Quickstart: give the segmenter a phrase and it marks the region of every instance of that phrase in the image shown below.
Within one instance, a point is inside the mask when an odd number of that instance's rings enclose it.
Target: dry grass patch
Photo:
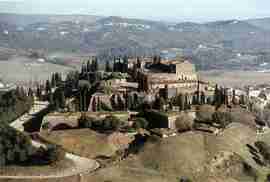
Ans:
[[[71,130],[55,131],[48,133],[41,133],[40,135],[47,140],[62,146],[66,151],[73,153],[80,156],[90,158],[94,158],[101,155],[106,156],[110,156],[114,155],[117,150],[117,147],[110,143],[109,143],[108,139],[106,135],[97,133],[89,129],[78,129],[76,130]]]

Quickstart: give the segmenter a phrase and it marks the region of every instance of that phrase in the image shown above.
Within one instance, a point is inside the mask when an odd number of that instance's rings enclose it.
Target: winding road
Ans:
[[[97,161],[90,159],[81,157],[70,153],[66,153],[66,159],[72,161],[74,165],[62,170],[61,172],[57,172],[56,174],[48,175],[44,175],[40,174],[39,176],[0,176],[0,179],[53,179],[60,178],[69,177],[77,175],[81,175],[90,173],[96,170],[100,167],[100,165]],[[23,115],[10,124],[10,126],[21,132],[25,130],[24,129],[23,124],[33,118],[38,113],[45,109],[49,106],[49,102],[45,102],[35,101],[33,106],[29,112]],[[37,147],[44,146],[46,146],[45,145],[36,141],[32,140],[32,144]]]

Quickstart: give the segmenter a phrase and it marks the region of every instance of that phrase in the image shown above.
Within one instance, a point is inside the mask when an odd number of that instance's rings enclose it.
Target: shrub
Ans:
[[[101,102],[101,106],[100,106],[102,111],[113,111],[113,108],[109,105],[103,102]]]
[[[220,125],[221,128],[226,128],[226,126],[230,124],[232,122],[232,118],[230,113],[228,112],[216,111],[218,112],[216,112],[212,115],[213,121],[214,122]]]
[[[192,130],[193,129],[194,121],[188,114],[184,113],[183,113],[176,119],[175,124],[175,125],[179,132],[183,132]]]
[[[148,122],[145,118],[136,118],[135,122],[134,123],[133,127],[137,129],[141,128],[146,129],[147,128],[149,123]]]
[[[31,140],[29,136],[25,135],[22,133],[17,131],[5,123],[0,122],[0,155],[1,159],[0,162],[0,166],[11,164],[19,164],[28,160],[31,159],[31,155],[33,154],[34,148],[31,143]]]
[[[257,141],[256,143],[255,141],[255,146],[256,146],[266,162],[269,164],[270,164],[270,146],[264,142],[262,141]]]
[[[95,121],[95,119],[84,115],[82,115],[79,119],[78,123],[80,128],[92,128],[93,124]]]
[[[47,151],[46,149],[45,155],[46,157],[48,162],[51,163],[55,163],[60,161],[64,159],[65,157],[65,152],[63,148],[59,146],[51,144],[47,146]]]
[[[103,121],[103,129],[106,130],[118,130],[121,126],[122,123],[120,122],[122,121],[118,120],[120,119],[114,116],[110,116],[106,117]]]
[[[149,121],[148,129],[149,128],[167,128],[168,126],[168,117],[166,113],[159,111],[153,110],[149,110],[144,112],[144,116],[147,121]]]
[[[196,113],[196,120],[200,122],[211,123],[212,123],[212,116],[215,112],[215,107],[214,107],[210,105],[202,105],[201,107],[200,105]]]

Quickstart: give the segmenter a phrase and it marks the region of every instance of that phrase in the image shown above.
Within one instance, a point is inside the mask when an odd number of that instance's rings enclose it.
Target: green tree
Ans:
[[[112,72],[112,69],[110,65],[109,61],[106,61],[105,70],[107,72]]]
[[[135,122],[134,123],[133,127],[137,129],[144,128],[142,129],[147,129],[148,125],[149,125],[148,121],[144,118],[136,118]]]

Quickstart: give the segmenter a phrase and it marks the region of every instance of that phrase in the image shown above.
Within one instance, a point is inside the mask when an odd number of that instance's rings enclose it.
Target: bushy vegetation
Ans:
[[[53,164],[61,161],[64,160],[66,152],[64,150],[61,146],[56,145],[52,144],[48,144],[46,147],[46,149],[42,147],[39,148],[35,154],[31,157],[36,160],[33,162],[39,161],[39,164]]]
[[[149,124],[149,122],[144,118],[139,117],[141,118],[136,118],[136,119],[133,125],[134,128],[139,129],[140,128],[147,129],[147,128]]]
[[[262,141],[259,141],[255,142],[255,145],[258,149],[260,153],[263,157],[265,162],[269,165],[270,163],[270,146],[264,142]]]
[[[3,122],[0,125],[0,166],[13,165],[23,165],[25,164],[29,165],[33,164],[37,165],[50,164],[57,162],[65,158],[65,153],[62,148],[52,144],[48,145],[45,150],[45,148],[41,147],[38,149],[32,145],[31,138],[23,133],[18,131],[11,127],[7,123]]]
[[[248,126],[252,128],[256,128],[255,117],[253,113],[249,112],[248,111],[241,108],[235,108],[228,110],[225,106],[221,107],[219,107],[216,111],[214,106],[208,105],[202,105],[201,107],[200,105],[196,113],[196,123],[204,123],[212,125],[218,127],[222,128],[226,128],[230,123],[240,123]]]
[[[210,105],[202,105],[201,107],[200,105],[196,113],[196,119],[198,122],[211,123],[212,123],[212,116],[215,112],[215,107]]]
[[[149,128],[167,128],[168,122],[168,115],[167,117],[166,113],[162,112],[157,112],[159,111],[150,110],[152,111],[147,111],[144,113],[144,117],[145,117],[148,122],[149,120]]]
[[[231,113],[225,111],[225,112],[220,111],[216,111],[212,116],[213,121],[214,123],[219,124],[220,127],[222,128],[226,128],[226,126],[230,124],[232,121],[232,117]]]
[[[115,116],[111,115],[106,117],[105,119],[101,120],[100,120],[83,115],[79,119],[79,127],[82,128],[88,128],[99,131],[116,131],[120,129],[123,125],[123,123],[120,119]]]
[[[31,138],[26,135],[17,131],[4,122],[1,122],[0,127],[0,166],[8,165],[9,164],[16,164],[25,162],[29,160],[34,153],[35,152],[35,148],[31,145]]]
[[[2,96],[0,93],[0,122],[11,122],[28,111],[29,111],[32,105],[33,101],[33,93],[30,89],[28,92],[30,93],[26,93],[22,88],[16,88],[18,89],[14,90],[2,94]]]
[[[78,123],[79,121],[79,127],[82,128],[92,128],[94,122],[96,122],[96,119],[94,118],[89,117],[85,115],[82,115],[79,119]]]

